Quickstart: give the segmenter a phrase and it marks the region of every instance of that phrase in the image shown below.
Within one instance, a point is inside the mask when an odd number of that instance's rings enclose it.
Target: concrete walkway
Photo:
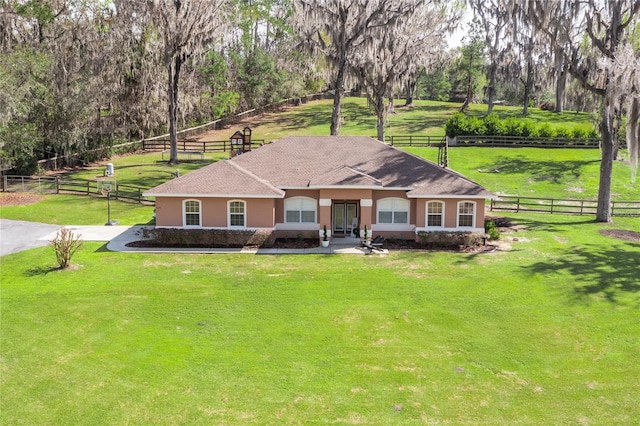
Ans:
[[[112,251],[121,252],[167,253],[189,253],[212,254],[233,254],[237,253],[246,254],[274,255],[281,254],[368,254],[368,250],[360,247],[359,241],[343,240],[335,240],[328,248],[319,247],[300,249],[268,248],[249,249],[239,248],[213,248],[209,249],[203,248],[157,248],[135,247],[129,247],[125,246],[130,242],[141,240],[141,237],[137,234],[142,226],[129,227],[126,231],[120,233],[108,242],[107,249]],[[387,250],[373,252],[380,254],[387,254]],[[76,229],[82,235],[84,229]]]
[[[143,226],[91,226],[69,225],[65,227],[78,234],[83,241],[94,241],[107,242],[107,249],[116,252],[171,253],[188,253],[229,254],[233,253],[274,255],[281,254],[367,254],[368,250],[361,247],[357,239],[334,239],[328,248],[318,247],[306,249],[215,249],[189,248],[180,249],[172,248],[157,248],[127,247],[128,243],[141,240],[139,232]],[[29,249],[48,245],[62,226],[1,219],[0,224],[0,256]],[[373,252],[377,254],[387,254],[387,250]]]

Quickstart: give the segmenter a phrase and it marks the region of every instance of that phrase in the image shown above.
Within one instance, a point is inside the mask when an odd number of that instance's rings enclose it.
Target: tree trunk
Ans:
[[[385,140],[384,128],[385,126],[385,113],[384,96],[377,96],[375,102],[375,107],[377,118],[377,123],[376,127],[377,131],[377,139],[382,142],[386,141]]]
[[[556,113],[563,113],[564,107],[564,96],[566,88],[567,76],[567,66],[568,65],[564,64],[556,79],[556,91],[555,95],[556,99],[555,110]]]
[[[169,127],[170,149],[170,157],[169,164],[178,164],[177,134],[177,119],[178,97],[178,88],[179,76],[182,63],[182,59],[178,56],[176,56],[172,66],[168,66],[168,84],[169,106]]]
[[[627,148],[629,152],[632,174],[631,182],[635,184],[638,164],[638,155],[640,140],[639,142],[640,132],[640,99],[636,97],[632,99],[627,118]]]
[[[330,130],[330,135],[335,136],[339,135],[341,124],[341,102],[344,92],[344,83],[346,68],[346,61],[342,60],[339,65],[338,72],[335,82],[336,83],[334,97]]]
[[[488,103],[487,112],[489,114],[491,114],[494,106],[495,98],[495,88],[496,68],[496,64],[492,63],[489,69],[487,93],[487,105]]]
[[[601,140],[602,158],[600,166],[600,176],[598,200],[596,218],[598,222],[611,222],[611,187],[613,163],[614,140],[613,129],[613,106],[610,100],[605,97],[605,104],[601,124]]]
[[[405,106],[412,106],[413,104],[414,95],[417,85],[417,80],[412,80],[406,83],[406,95]]]
[[[524,117],[528,115],[529,102],[531,95],[531,90],[533,83],[533,65],[531,61],[528,61],[527,66],[527,76],[524,89],[523,113]]]

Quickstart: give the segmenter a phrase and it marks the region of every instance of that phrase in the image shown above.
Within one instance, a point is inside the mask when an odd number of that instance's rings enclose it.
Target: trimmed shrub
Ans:
[[[487,134],[486,128],[483,121],[477,117],[467,117],[466,124],[466,135],[482,136]]]
[[[503,121],[499,118],[497,114],[491,113],[484,118],[484,123],[486,131],[486,135],[494,135],[499,136],[506,135],[506,127]]]
[[[539,133],[538,129],[536,125],[530,121],[523,121],[522,123],[521,132],[521,136],[526,137],[538,137]]]
[[[538,133],[539,137],[553,137],[554,135],[554,131],[548,123],[544,123],[540,125],[538,129]]]
[[[572,134],[572,133],[569,129],[565,128],[556,128],[555,132],[555,136],[558,138],[571,138]]]
[[[462,113],[456,113],[450,118],[446,121],[445,126],[445,132],[447,136],[452,137],[463,134],[464,124],[466,120],[466,116]]]
[[[505,124],[507,135],[512,136],[523,136],[522,132],[523,125],[522,121],[512,117],[510,117],[505,120]]]
[[[487,219],[486,221],[485,219],[485,231],[491,240],[496,240],[500,239],[500,234],[501,236],[499,229],[498,229],[494,220]]]
[[[140,234],[144,241],[144,245],[159,247],[183,247],[206,248],[241,248],[247,246],[267,246],[273,243],[274,239],[271,231],[232,230],[198,229],[158,228],[142,228]]]

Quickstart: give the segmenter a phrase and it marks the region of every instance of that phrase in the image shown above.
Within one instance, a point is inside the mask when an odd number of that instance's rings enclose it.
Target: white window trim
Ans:
[[[458,201],[456,209],[456,227],[459,229],[469,230],[476,229],[475,227],[477,210],[477,204],[475,201],[467,200]],[[464,203],[470,203],[473,205],[472,222],[472,226],[460,226],[460,206]]]
[[[445,223],[446,211],[445,213],[446,206],[444,202],[439,200],[428,200],[425,205],[425,229],[435,230],[439,230],[445,228]],[[429,203],[439,203],[442,207],[442,212],[440,213],[441,219],[441,226],[429,226]]]
[[[183,227],[188,228],[202,228],[202,201],[198,199],[184,199],[182,202],[182,211]],[[187,225],[187,218],[186,203],[189,202],[196,202],[198,205],[198,225]],[[193,212],[189,214],[194,214]]]
[[[411,211],[411,204],[410,200],[405,199],[397,197],[388,197],[377,200],[376,205],[376,224],[386,227],[406,227],[411,224],[410,209]],[[396,200],[401,201],[407,205],[407,211],[406,209],[407,217],[407,223],[394,223],[396,222],[388,223],[379,223],[380,206],[380,202],[388,200]],[[394,213],[397,211],[395,210],[391,210],[392,214],[392,221],[395,216]],[[397,210],[399,212],[401,210]]]
[[[246,229],[247,217],[247,204],[245,200],[233,199],[235,200],[229,200],[227,203],[227,222],[228,228],[239,229]],[[239,202],[242,203],[244,207],[243,210],[244,210],[243,215],[243,225],[241,226],[235,225],[231,225],[231,210],[230,212],[231,204],[235,202]]]
[[[302,196],[297,196],[293,197],[287,198],[284,201],[284,223],[291,224],[307,225],[308,224],[317,224],[318,208],[318,201],[314,198]],[[314,222],[302,222],[302,210],[297,210],[300,214],[300,221],[296,222],[287,222],[287,202],[295,200],[299,200],[299,199],[311,201],[314,203]]]

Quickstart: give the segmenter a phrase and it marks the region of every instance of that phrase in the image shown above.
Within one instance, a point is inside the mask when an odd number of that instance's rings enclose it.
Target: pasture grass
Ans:
[[[203,161],[181,162],[176,165],[170,165],[166,161],[162,161],[160,152],[147,152],[145,153],[137,153],[118,156],[92,164],[84,168],[72,170],[65,174],[68,178],[90,180],[116,180],[119,184],[139,187],[147,189],[173,178],[177,169],[182,175],[198,169],[205,165],[223,158],[228,158],[229,154],[222,152],[206,153]],[[108,178],[103,175],[107,164],[111,162],[114,166],[114,175]]]
[[[207,132],[206,140],[228,140],[234,131],[247,126],[252,127],[252,138],[273,141],[286,136],[297,135],[320,136],[329,135],[331,118],[332,100],[326,99],[309,102],[299,106],[286,108],[247,119],[238,124],[228,128]],[[444,135],[444,123],[457,112],[461,104],[446,102],[415,100],[412,107],[403,107],[404,100],[395,100],[395,112],[388,115],[385,131],[385,135],[419,135],[440,136]],[[376,113],[368,106],[366,98],[346,97],[342,104],[342,122],[340,134],[348,136],[376,136]],[[526,118],[536,123],[549,123],[551,128],[562,127],[571,128],[592,126],[594,116],[584,113],[566,112],[562,115],[536,108],[530,108],[530,115]],[[494,112],[502,117],[521,117],[521,109],[516,107],[496,106]],[[486,105],[475,104],[470,106],[468,114],[476,116],[486,116]]]
[[[637,219],[617,219],[614,224],[599,224],[585,218],[544,215],[511,216],[521,229],[503,238],[504,250],[488,254],[437,252],[397,252],[384,256],[321,255],[283,256],[111,253],[98,243],[86,243],[68,270],[56,270],[54,253],[47,247],[2,257],[1,342],[2,397],[0,401],[3,423],[15,425],[75,424],[512,424],[633,424],[640,416],[637,367],[640,290],[637,266],[640,244],[602,236],[600,229],[637,229]]]
[[[449,167],[497,194],[547,198],[572,199],[597,199],[599,187],[599,171],[601,160],[600,150],[591,149],[502,148],[454,147],[449,149]],[[612,200],[640,200],[640,185],[631,183],[631,167],[629,161],[614,161],[612,184]],[[425,148],[407,147],[402,149],[415,155],[436,162],[438,153],[438,148]],[[628,158],[626,151],[621,151],[621,159]]]

